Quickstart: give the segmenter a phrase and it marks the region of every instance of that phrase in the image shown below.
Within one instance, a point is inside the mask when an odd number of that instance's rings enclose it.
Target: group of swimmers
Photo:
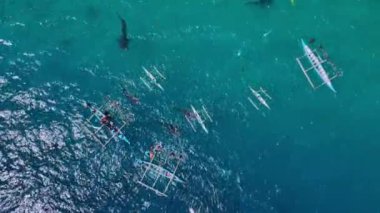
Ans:
[[[171,134],[176,137],[178,137],[182,134],[180,132],[179,126],[175,124],[170,122],[166,122],[162,120],[160,120],[159,123],[166,128],[169,132]],[[136,105],[140,105],[140,99],[128,91],[129,90],[122,85],[121,86],[122,92],[123,96],[124,96],[128,99],[131,104]],[[186,109],[175,107],[174,110],[181,112],[184,116],[190,120],[192,120],[196,119],[196,115],[194,113],[191,109]],[[106,117],[105,120],[107,120]]]
[[[150,160],[152,161],[155,157],[157,153],[162,153],[164,150],[163,146],[161,142],[158,142],[150,147],[149,156]],[[179,153],[177,153],[174,151],[170,151],[168,155],[169,158],[172,159],[176,158],[180,160],[183,160],[184,158],[183,154]]]
[[[100,124],[109,128],[112,132],[116,133],[119,131],[115,124],[114,123],[112,115],[111,117],[111,113],[109,110],[105,110],[102,112],[102,116],[100,119]],[[163,120],[158,121],[169,133],[175,137],[180,137],[181,134],[179,126],[171,122],[167,122]],[[140,105],[140,99],[134,95],[129,92],[125,87],[122,87],[122,94],[134,105]],[[188,119],[192,120],[196,119],[196,115],[194,113],[191,109],[186,109],[175,107],[174,110],[178,111],[184,115]],[[116,101],[110,101],[110,107],[113,109],[118,109],[120,106],[120,102]],[[86,107],[91,109],[92,113],[97,113],[97,109],[93,107],[91,103],[86,102]]]
[[[119,130],[114,123],[110,111],[106,110],[104,110],[103,114],[102,112],[102,117],[100,119],[100,124],[109,128],[111,132],[116,133],[120,132],[119,131]],[[93,107],[91,103],[86,102],[85,105],[85,107],[90,108],[92,112],[94,114],[98,112],[98,110],[97,109]]]

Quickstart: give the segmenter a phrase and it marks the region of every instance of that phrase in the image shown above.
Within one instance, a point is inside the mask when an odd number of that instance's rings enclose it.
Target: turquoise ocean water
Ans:
[[[237,0],[150,1],[50,0],[0,0],[0,212],[188,212],[192,209],[201,212],[380,212],[379,132],[380,110],[379,80],[380,54],[380,2],[374,0],[296,1],[294,6],[288,1],[274,0],[270,7],[263,7]],[[177,173],[186,182],[170,188],[167,198],[158,196],[136,184],[140,172],[135,164],[156,141],[186,153],[186,160]],[[131,143],[113,142],[104,151],[89,132],[79,126],[90,113],[77,102],[88,101],[101,105],[106,96],[119,101],[125,113],[133,114],[134,119],[124,131]],[[322,44],[335,64],[344,71],[343,77],[333,80],[336,95],[325,86],[313,92],[294,59],[302,54],[299,42],[303,39],[315,38],[315,46]],[[207,123],[208,135],[199,128],[194,133],[178,108],[185,109],[191,106],[206,106],[214,121]],[[167,78],[161,82],[165,90],[149,92],[139,79],[143,74],[142,66],[150,68],[156,65]],[[246,99],[251,95],[248,86],[265,88],[272,98],[270,102],[271,110],[256,111]],[[119,48],[120,23],[118,13],[127,21],[130,43],[128,52]],[[141,99],[141,105],[132,105],[122,94],[120,83]],[[171,135],[161,121],[177,124],[181,132],[180,139]]]

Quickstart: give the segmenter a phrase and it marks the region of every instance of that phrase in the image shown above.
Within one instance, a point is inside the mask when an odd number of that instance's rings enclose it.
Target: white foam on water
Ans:
[[[11,41],[3,39],[0,39],[0,44],[4,45],[5,46],[12,46],[13,44]]]

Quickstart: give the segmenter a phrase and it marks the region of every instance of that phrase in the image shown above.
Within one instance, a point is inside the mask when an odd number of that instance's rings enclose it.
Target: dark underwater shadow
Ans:
[[[244,2],[244,5],[250,6],[248,5],[254,5],[262,7],[266,7],[268,8],[273,4],[273,0],[248,0]]]

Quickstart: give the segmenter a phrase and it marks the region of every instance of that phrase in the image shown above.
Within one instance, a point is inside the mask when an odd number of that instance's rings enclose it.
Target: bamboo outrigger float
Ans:
[[[271,109],[268,102],[271,100],[272,100],[272,98],[261,86],[259,90],[257,90],[253,89],[250,85],[249,88],[252,93],[252,94],[257,101],[259,102],[257,103],[250,98],[252,97],[247,97],[248,100],[251,104],[256,110],[260,111],[260,104],[269,110]]]
[[[213,121],[209,113],[204,105],[202,105],[202,109],[198,111],[195,108],[192,104],[191,106],[191,110],[187,111],[185,114],[185,118],[194,132],[196,132],[196,123],[198,123],[204,131],[206,133],[208,133],[209,132],[207,128],[205,123],[206,121],[213,122]]]
[[[171,185],[175,185],[177,183],[184,183],[184,181],[176,175],[180,164],[184,162],[184,158],[183,154],[179,154],[174,152],[163,149],[161,143],[153,148],[149,153],[150,161],[142,161],[144,160],[138,162],[143,169],[143,173],[137,183],[149,190],[155,192],[158,196],[162,196],[167,197],[167,193]]]
[[[122,130],[126,127],[127,123],[128,122],[122,121],[121,127],[117,127],[114,121],[108,120],[110,121],[105,122],[105,118],[108,117],[102,111],[108,103],[98,108],[92,104],[86,102],[82,104],[91,111],[90,117],[85,121],[92,126],[93,126],[92,121],[95,120],[95,121],[100,123],[102,125],[99,127],[95,127],[96,131],[92,132],[94,136],[98,139],[103,148],[106,148],[109,143],[114,140],[117,141],[123,141],[129,144],[130,144],[129,140],[126,137],[122,132]],[[104,132],[108,133],[109,137],[104,141],[98,137],[98,133],[101,131],[105,131]]]
[[[151,91],[153,90],[153,87],[157,87],[158,88],[162,91],[164,91],[164,89],[160,83],[159,84],[159,79],[166,80],[166,78],[155,66],[153,67],[154,75],[153,72],[148,70],[148,69],[143,66],[142,67],[142,68],[146,76],[147,77],[140,77],[140,79],[145,86]]]

